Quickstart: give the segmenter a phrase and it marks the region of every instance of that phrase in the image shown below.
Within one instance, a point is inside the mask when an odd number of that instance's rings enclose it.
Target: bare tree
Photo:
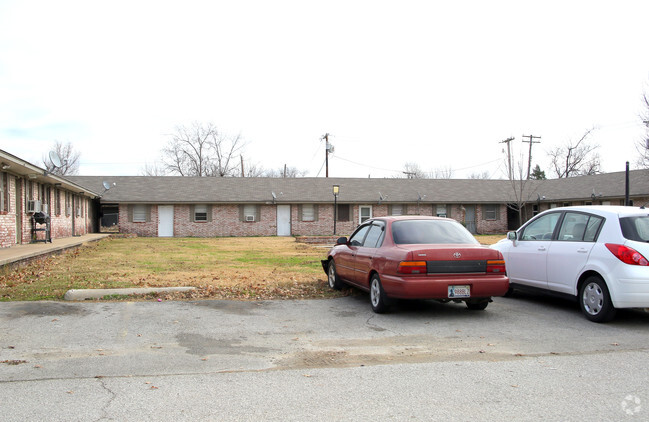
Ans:
[[[558,178],[564,178],[582,175],[587,175],[596,174],[601,172],[600,163],[600,158],[596,151],[600,146],[588,143],[588,138],[594,130],[589,128],[577,142],[569,141],[565,144],[550,151],[551,165],[555,173]]]
[[[42,159],[43,164],[48,172],[53,174],[62,176],[69,175],[78,175],[79,167],[80,152],[74,150],[74,148],[70,142],[64,144],[60,141],[56,140],[51,150],[57,154],[61,162],[59,167],[54,164],[48,156],[43,156]]]
[[[214,152],[215,156],[211,169],[212,176],[224,177],[227,176],[237,176],[240,172],[240,166],[238,162],[237,157],[242,150],[245,144],[240,134],[234,136],[230,136],[220,132],[215,129],[211,131],[211,146]]]
[[[421,179],[428,178],[428,175],[421,169],[417,163],[411,162],[406,162],[403,167],[403,174],[405,174],[407,179]]]
[[[642,168],[649,169],[649,96],[645,93],[643,96],[643,111],[640,116],[644,125],[646,126],[645,134],[642,139],[640,139],[636,145],[636,148],[639,154],[637,161],[637,165]]]
[[[470,179],[490,179],[490,174],[488,171],[484,171],[480,173],[472,173],[467,177]]]
[[[522,153],[517,163],[513,164],[517,167],[510,172],[512,176],[510,180],[514,200],[508,203],[507,207],[517,212],[518,214],[518,226],[520,227],[523,223],[523,216],[525,212],[525,206],[535,198],[540,184],[534,180],[527,178],[526,171],[526,161]]]
[[[284,166],[278,169],[270,169],[263,172],[263,176],[267,177],[280,178],[293,178],[302,177],[306,174],[306,170],[300,170],[295,167]]]
[[[448,166],[446,167],[433,169],[430,173],[430,177],[434,179],[452,179],[453,175],[453,169]]]
[[[190,126],[178,126],[170,141],[162,150],[163,158],[163,169],[167,172],[184,176],[215,176],[219,177],[232,176],[238,176],[240,171],[238,160],[238,154],[245,145],[240,135],[232,137],[221,132],[211,123],[201,123],[195,122]]]
[[[147,163],[142,167],[140,171],[140,175],[145,176],[165,176],[166,174],[165,169],[161,163],[156,161],[152,163]]]

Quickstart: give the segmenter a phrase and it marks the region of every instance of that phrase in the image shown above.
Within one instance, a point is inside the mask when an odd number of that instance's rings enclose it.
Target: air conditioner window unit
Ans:
[[[27,208],[26,212],[28,213],[32,213],[41,212],[41,202],[37,200],[30,200],[28,201],[27,202]]]
[[[253,215],[246,215],[245,217],[245,221],[250,222],[254,222],[255,220],[255,216]]]

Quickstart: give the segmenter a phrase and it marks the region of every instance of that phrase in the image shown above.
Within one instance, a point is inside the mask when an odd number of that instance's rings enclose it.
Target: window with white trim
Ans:
[[[371,218],[372,218],[372,208],[371,204],[366,206],[360,206],[359,209],[359,224]]]

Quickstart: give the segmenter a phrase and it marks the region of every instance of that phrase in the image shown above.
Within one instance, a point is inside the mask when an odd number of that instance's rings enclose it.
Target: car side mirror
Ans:
[[[515,231],[511,231],[507,233],[507,239],[512,241],[516,241],[517,239],[517,233]]]
[[[339,237],[336,242],[337,245],[343,245],[347,244],[347,240],[348,241],[346,237]]]

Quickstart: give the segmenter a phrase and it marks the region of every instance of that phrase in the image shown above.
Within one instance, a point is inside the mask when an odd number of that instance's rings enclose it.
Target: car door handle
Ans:
[[[587,249],[583,248],[580,249],[576,252],[581,253],[587,253],[588,251]]]
[[[538,249],[538,251],[546,251],[546,248],[544,246],[540,246]]]

